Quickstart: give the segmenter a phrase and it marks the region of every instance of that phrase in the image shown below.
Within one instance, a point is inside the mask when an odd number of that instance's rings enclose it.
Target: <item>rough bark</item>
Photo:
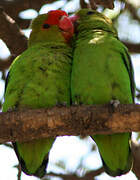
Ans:
[[[6,14],[3,10],[4,9],[0,9],[0,37],[6,44],[10,51],[13,56],[16,56],[22,53],[27,47],[27,39],[24,35],[20,30],[13,19]]]
[[[132,141],[132,149],[131,147],[134,160],[133,169],[132,170],[138,179],[140,179],[140,144],[138,142],[134,141]]]
[[[37,11],[38,13],[39,11],[44,4],[49,4],[56,1],[57,0],[23,0],[25,1],[21,0],[15,0],[11,1],[1,0],[0,3],[0,5],[8,15],[16,21],[16,22],[20,27],[21,28],[28,28],[29,24],[30,24],[30,20],[26,20],[19,17],[19,13],[22,11],[29,9],[33,9]]]
[[[97,4],[98,5],[102,5],[103,7],[113,9],[114,7],[114,0],[91,0],[92,2],[93,4],[93,2]]]
[[[15,57],[16,56],[10,56],[6,59],[0,59],[0,71],[2,71],[6,69],[8,69]]]
[[[79,135],[102,134],[108,134],[126,132],[136,131],[140,131],[140,105],[136,105],[120,105],[115,109],[108,105],[83,106],[61,107],[55,107],[47,109],[40,109],[32,110],[30,109],[4,113],[0,113],[0,142],[3,143],[7,141],[28,141],[34,139],[43,138],[53,136],[53,137],[57,136],[70,135]]]
[[[125,42],[123,40],[123,42],[127,47],[130,53],[140,53],[140,44],[138,42],[137,44],[133,43]]]
[[[113,9],[114,7],[114,0],[89,0],[89,2],[88,6],[85,0],[80,0],[80,2],[81,8],[85,8],[89,7],[93,9],[96,9],[96,6],[99,5],[104,6],[102,7]]]

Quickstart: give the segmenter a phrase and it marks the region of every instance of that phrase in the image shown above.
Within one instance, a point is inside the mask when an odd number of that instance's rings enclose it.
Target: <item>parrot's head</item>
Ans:
[[[65,11],[59,10],[53,10],[51,11],[50,11],[46,14],[39,15],[38,17],[34,19],[31,25],[32,32],[31,33],[29,40],[29,45],[30,45],[37,42],[48,42],[52,41],[57,42],[69,42],[69,41],[72,37],[74,32],[74,28],[73,24],[69,18],[68,19],[68,15]]]
[[[88,9],[82,9],[78,11],[75,15],[70,17],[71,20],[75,26],[75,30],[76,32],[85,31],[89,31],[95,29],[101,29],[106,31],[110,31],[112,33],[116,36],[117,36],[117,32],[116,30],[113,26],[111,19],[110,19],[101,13],[98,12],[94,10]]]

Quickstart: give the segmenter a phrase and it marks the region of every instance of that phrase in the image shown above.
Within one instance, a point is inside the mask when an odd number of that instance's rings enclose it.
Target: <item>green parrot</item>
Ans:
[[[107,104],[111,102],[115,105],[118,101],[123,104],[130,104],[134,103],[134,95],[135,87],[133,71],[131,60],[127,49],[119,40],[115,29],[112,24],[111,20],[100,13],[96,11],[87,9],[82,9],[77,12],[71,19],[74,23],[76,28],[75,32],[74,45],[74,52],[72,70],[71,86],[72,102],[75,104],[83,104],[87,105],[98,104]],[[126,173],[131,169],[133,161],[131,152],[130,147],[130,141],[131,133],[115,133],[117,134],[105,135],[95,135],[91,136],[97,144],[105,170],[110,176],[119,176]]]
[[[33,21],[31,26],[32,30],[28,43],[28,49],[15,59],[10,68],[6,82],[5,95],[4,97],[5,99],[2,109],[3,112],[14,110],[19,111],[23,109],[49,108],[61,104],[70,105],[70,80],[72,60],[72,48],[70,44],[70,40],[73,34],[73,25],[66,12],[59,10],[55,10],[49,12],[45,14],[40,15]],[[55,139],[53,138],[45,138],[43,139],[35,140],[27,142],[17,142],[13,143],[14,148],[22,169],[22,171],[29,175],[33,175],[39,177],[43,177],[46,172],[46,168],[48,161],[48,154],[50,150]]]

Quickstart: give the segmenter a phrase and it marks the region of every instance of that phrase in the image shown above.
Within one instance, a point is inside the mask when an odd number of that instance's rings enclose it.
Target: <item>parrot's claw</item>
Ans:
[[[16,111],[16,107],[15,106],[13,107],[8,108],[7,112],[9,112]]]
[[[72,104],[73,106],[78,105],[78,102],[76,101],[74,102],[72,102]]]
[[[67,106],[67,102],[60,102],[62,103],[58,102],[57,101],[56,106],[61,107],[63,106]]]
[[[113,100],[113,98],[110,102],[111,106],[112,104],[114,108],[117,108],[120,103],[120,101],[118,100]]]

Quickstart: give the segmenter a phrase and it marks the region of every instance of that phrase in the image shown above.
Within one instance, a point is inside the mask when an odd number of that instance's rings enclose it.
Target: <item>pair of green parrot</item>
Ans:
[[[117,33],[112,24],[111,20],[95,10],[83,9],[77,12],[74,17],[70,17],[63,11],[59,10],[51,11],[47,14],[39,15],[32,23],[32,30],[28,44],[28,49],[15,59],[10,68],[6,82],[5,95],[5,99],[2,110],[4,112],[11,110],[19,110],[23,108],[48,108],[60,104],[65,104],[70,107],[71,103],[80,104],[84,104],[88,105],[95,104],[106,104],[119,99],[119,103],[130,104],[134,103],[134,95],[135,87],[133,71],[131,60],[127,49],[118,39]],[[130,147],[130,143],[131,133],[118,133],[120,134],[104,135],[95,135],[91,136],[97,144],[105,170],[110,176],[119,176],[128,172],[131,168],[133,163]],[[47,138],[26,142],[15,142],[13,145],[22,169],[26,174],[41,177],[45,176],[49,152],[55,139],[53,138]],[[74,31],[74,25],[75,27],[75,34]]]

